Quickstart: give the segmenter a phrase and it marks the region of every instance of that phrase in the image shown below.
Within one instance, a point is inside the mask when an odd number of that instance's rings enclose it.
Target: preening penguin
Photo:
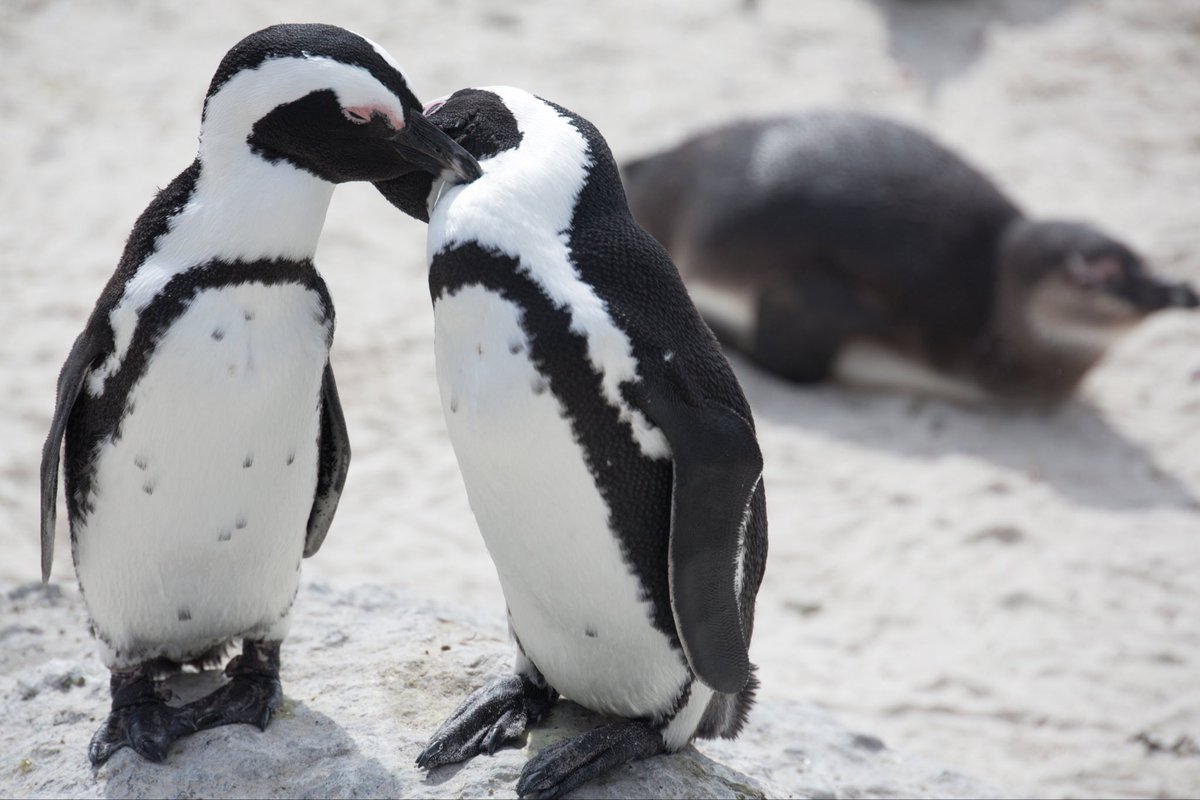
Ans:
[[[601,713],[626,719],[544,749],[527,764],[517,788],[520,795],[560,795],[627,761],[681,748],[694,737],[735,736],[743,724],[757,685],[748,656],[756,595],[766,562],[767,534],[761,458],[749,407],[723,354],[693,306],[667,254],[631,219],[614,161],[603,138],[587,120],[521,90],[499,87],[461,91],[427,109],[427,118],[479,159],[484,176],[468,185],[416,175],[376,185],[405,212],[429,220],[430,287],[434,305],[437,372],[444,414],[474,513],[501,582],[516,650],[515,672],[474,692],[431,738],[417,763],[430,768],[492,751],[536,723],[560,694]]]
[[[157,196],[136,223],[118,266],[61,370],[54,416],[42,459],[42,572],[48,580],[53,552],[59,460],[65,438],[64,472],[75,568],[104,662],[111,669],[112,712],[92,740],[88,756],[97,765],[125,745],[158,762],[176,738],[197,730],[240,721],[265,727],[280,698],[279,650],[288,628],[302,558],[319,550],[333,517],[350,461],[347,433],[328,356],[335,322],[331,298],[312,260],[335,183],[393,178],[418,169],[450,170],[468,180],[479,173],[473,158],[426,121],[397,64],[377,44],[328,25],[278,25],[248,36],[224,56],[205,99],[197,159]],[[156,689],[156,674],[185,664],[218,660],[233,639],[243,640],[243,651],[225,669],[231,680],[212,695],[185,706],[169,707]]]
[[[1166,307],[1195,307],[1200,301],[1192,288],[1158,280],[1130,248],[1086,223],[1031,220],[984,175],[923,133],[886,119],[850,112],[809,112],[781,118],[729,124],[695,136],[667,151],[625,165],[623,172],[634,216],[669,250],[696,303],[719,337],[769,370],[800,383],[827,379],[973,401],[993,398],[1050,403],[1065,399],[1116,338],[1150,313]]]

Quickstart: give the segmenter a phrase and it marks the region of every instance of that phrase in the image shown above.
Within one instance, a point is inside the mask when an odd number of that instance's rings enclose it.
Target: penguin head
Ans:
[[[498,94],[486,89],[468,88],[432,101],[423,111],[431,123],[477,159],[485,162],[505,151],[518,148],[523,140],[515,115]],[[423,221],[429,221],[430,196],[437,178],[430,174],[413,172],[394,180],[377,182],[376,186],[389,201],[407,214]]]
[[[1128,314],[1139,316],[1168,307],[1200,307],[1200,298],[1188,284],[1167,282],[1150,272],[1141,257],[1122,242],[1087,224],[1063,221],[1035,221],[1021,220],[1011,227],[1003,241],[1001,258],[1002,268],[1025,286],[1054,285],[1083,298],[1082,302],[1103,298],[1126,307]]]
[[[332,184],[358,180],[380,180],[420,171],[437,173],[447,169],[466,182],[481,174],[475,159],[422,116],[420,104],[396,61],[372,41],[336,26],[316,24],[289,24],[270,27],[247,36],[227,53],[214,76],[205,100],[200,139],[201,164],[218,169],[234,163],[248,152],[271,163],[287,163]]]
[[[1166,282],[1149,271],[1141,258],[1125,244],[1088,225],[1076,222],[1019,220],[1010,226],[1001,245],[1000,269],[1009,291],[1025,299],[1021,302],[1032,325],[1047,338],[1080,343],[1086,341],[1099,352],[1103,344],[1153,312],[1169,307],[1190,308],[1200,306],[1200,298],[1188,284]]]
[[[549,197],[558,197],[566,185],[582,191],[581,177],[589,188],[588,205],[594,212],[629,213],[617,165],[604,138],[591,122],[564,108],[524,90],[507,86],[462,89],[429,105],[424,111],[430,121],[479,160],[487,177],[476,188],[486,185],[493,202],[510,202],[532,211]],[[447,185],[444,173],[440,180],[414,175],[376,185],[389,201],[410,215],[425,221]]]

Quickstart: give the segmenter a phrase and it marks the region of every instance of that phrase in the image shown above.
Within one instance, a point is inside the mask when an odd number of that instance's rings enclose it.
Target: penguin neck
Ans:
[[[1084,335],[1082,328],[1073,328],[1067,320],[1056,321],[1050,288],[1039,284],[1029,285],[1021,280],[1002,262],[998,271],[989,342],[990,355],[980,366],[995,373],[996,385],[1009,387],[1022,395],[1060,397],[1073,390],[1087,372],[1103,355],[1111,339]]]
[[[268,259],[311,260],[314,255],[335,185],[282,160],[271,162],[250,150],[245,138],[202,130],[198,175],[188,201],[171,220],[169,233],[161,238],[153,260],[165,266],[182,269],[216,260],[227,261]]]
[[[544,102],[505,87],[492,87],[512,112],[520,136],[518,143],[496,152],[484,152],[470,143],[462,143],[478,160],[484,174],[474,182],[446,188],[435,183],[429,196],[431,248],[465,241],[478,241],[513,257],[539,248],[566,249],[562,233],[570,228],[574,212],[595,161],[584,136],[569,119]]]

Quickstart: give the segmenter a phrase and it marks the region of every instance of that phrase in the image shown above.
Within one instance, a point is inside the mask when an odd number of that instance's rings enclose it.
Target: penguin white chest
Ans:
[[[651,623],[653,611],[636,576],[624,560],[618,538],[610,528],[608,506],[599,491],[563,407],[532,360],[521,307],[476,284],[442,296],[434,304],[437,371],[444,413],[472,508],[501,581],[515,634],[528,657],[558,691],[579,703],[608,714],[657,717],[668,713],[689,677],[681,655]]]
[[[108,661],[136,660],[158,654],[174,658],[189,658],[220,642],[239,635],[282,637],[298,581],[299,564],[316,483],[321,378],[327,358],[328,324],[318,294],[300,285],[243,284],[200,291],[163,334],[126,401],[124,417],[116,433],[98,447],[89,512],[73,526],[77,574]]]

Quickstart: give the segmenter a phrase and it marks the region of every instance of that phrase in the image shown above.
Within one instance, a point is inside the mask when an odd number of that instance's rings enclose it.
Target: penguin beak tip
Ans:
[[[462,183],[470,183],[480,178],[483,174],[482,168],[474,158],[468,159],[453,159],[451,167],[451,171],[459,178]]]

